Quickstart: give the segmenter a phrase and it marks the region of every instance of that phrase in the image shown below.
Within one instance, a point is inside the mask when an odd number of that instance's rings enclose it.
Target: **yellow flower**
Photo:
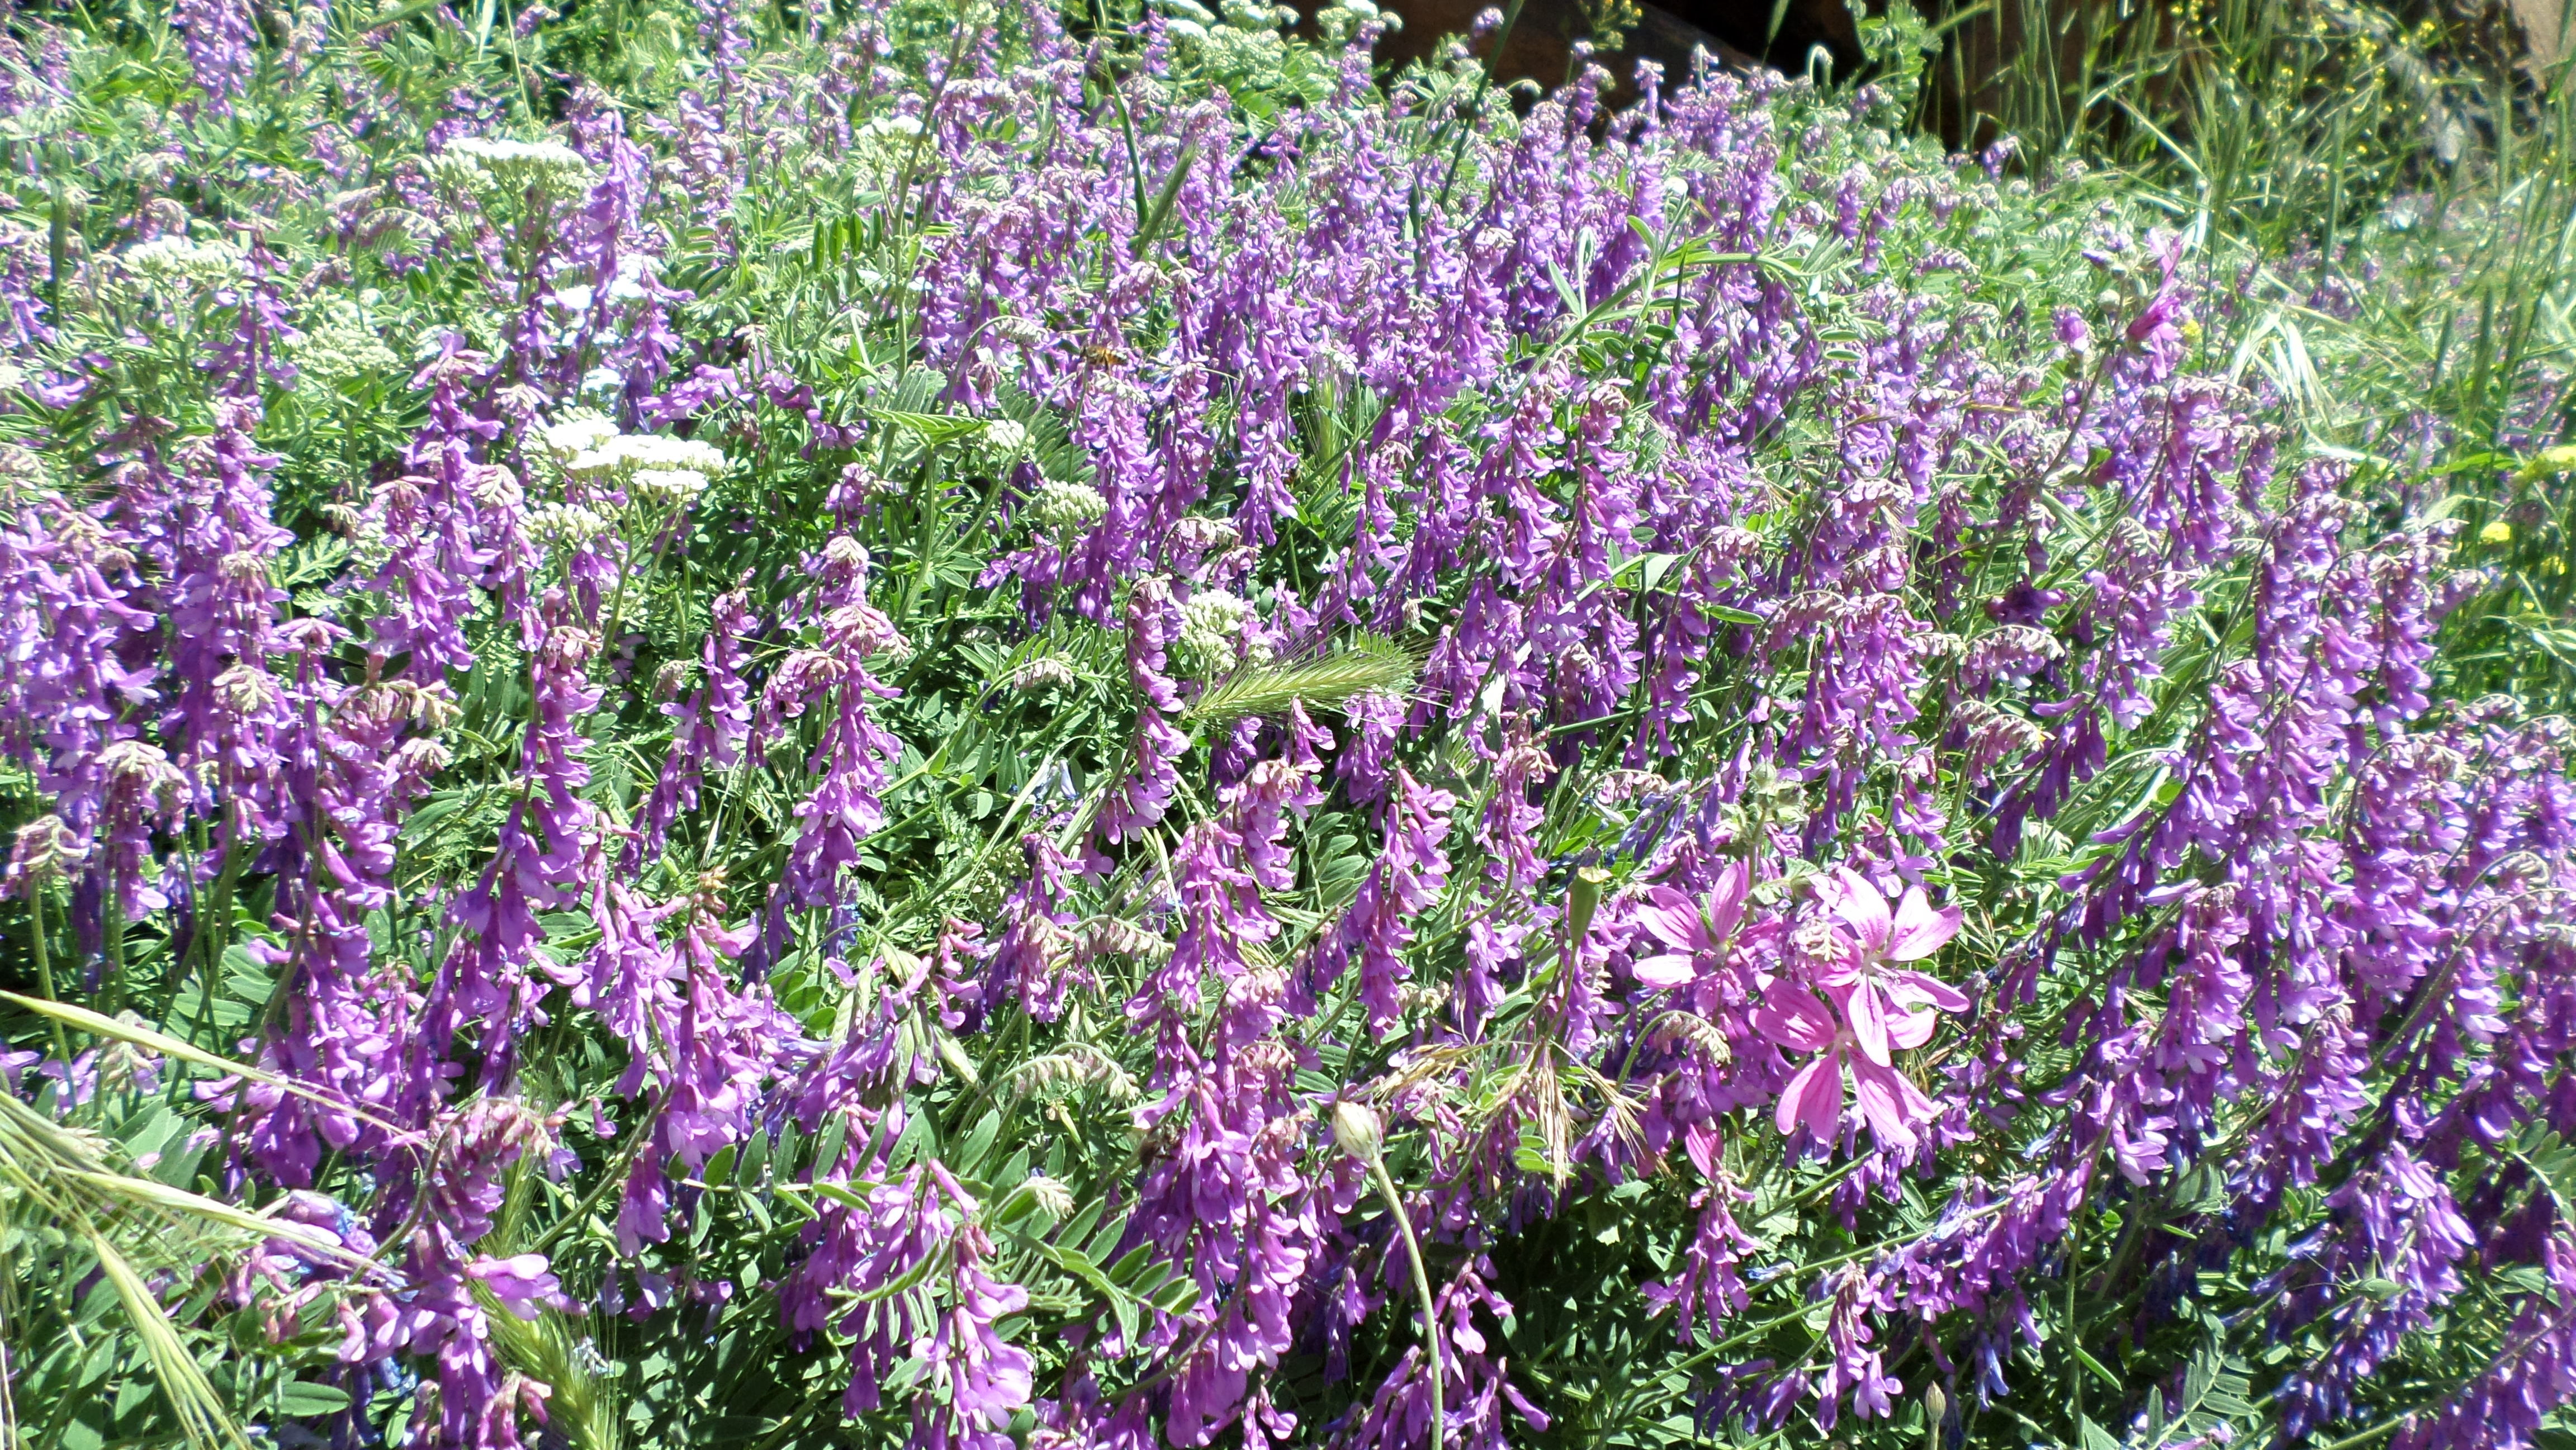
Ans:
[[[2478,537],[2480,543],[2492,545],[2501,545],[2511,542],[2512,530],[2509,524],[2501,520],[2489,523],[2480,530]]]

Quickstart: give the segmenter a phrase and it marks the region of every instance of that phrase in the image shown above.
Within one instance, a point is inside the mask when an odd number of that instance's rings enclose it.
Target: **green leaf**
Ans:
[[[970,1132],[949,1165],[952,1172],[962,1177],[976,1177],[998,1134],[1001,1118],[999,1109],[987,1111]]]
[[[1128,1221],[1127,1216],[1122,1215],[1103,1226],[1083,1251],[1085,1256],[1095,1264],[1105,1264],[1122,1238]]]
[[[2124,1386],[2120,1378],[2078,1343],[2071,1346],[2074,1358],[2084,1367],[2114,1390],[2122,1390]]]
[[[1140,256],[1160,235],[1169,222],[1178,192],[1186,180],[1198,153],[1197,141],[1185,144],[1150,209],[1142,219],[1131,246],[1131,254]]]
[[[1106,1199],[1096,1197],[1079,1209],[1056,1236],[1057,1242],[1069,1245],[1077,1245],[1083,1243],[1106,1209]]]
[[[933,447],[980,434],[985,425],[982,419],[890,409],[870,409],[871,416],[887,424],[913,434]]]
[[[278,1411],[281,1415],[296,1417],[336,1414],[348,1408],[351,1400],[345,1391],[337,1387],[301,1381],[291,1381],[279,1388]]]
[[[1106,1273],[1113,1282],[1125,1286],[1131,1285],[1151,1261],[1151,1245],[1140,1244],[1106,1268]]]
[[[851,1185],[835,1181],[818,1181],[810,1186],[815,1196],[833,1201],[862,1212],[869,1212],[870,1206],[868,1196]]]
[[[1199,1291],[1196,1283],[1184,1276],[1167,1282],[1145,1298],[1168,1314],[1179,1315],[1186,1314],[1199,1299]]]
[[[811,1166],[818,1175],[838,1172],[848,1129],[847,1117],[835,1115],[824,1127],[817,1138]]]

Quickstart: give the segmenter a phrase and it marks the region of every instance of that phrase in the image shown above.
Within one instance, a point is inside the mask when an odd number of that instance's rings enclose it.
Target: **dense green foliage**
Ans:
[[[272,9],[198,2],[17,9],[0,92],[0,723],[9,1096],[0,1099],[0,1424],[23,1445],[1113,1443],[2083,1445],[2557,1443],[2576,1358],[2570,790],[2561,714],[2576,695],[2576,502],[2564,375],[2576,338],[2576,108],[2537,87],[2477,105],[2468,145],[2414,146],[2418,93],[2278,87],[2269,39],[2213,61],[2156,147],[2071,125],[2019,168],[1908,133],[1920,21],[1873,21],[1870,89],[1671,77],[1656,124],[1590,115],[1587,85],[1517,111],[1474,62],[1371,79],[1366,6],[1331,9],[1302,41],[1266,9],[608,3]]]

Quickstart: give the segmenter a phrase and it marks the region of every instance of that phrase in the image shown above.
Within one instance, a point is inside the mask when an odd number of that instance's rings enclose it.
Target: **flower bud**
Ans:
[[[1569,891],[1568,917],[1570,942],[1579,946],[1586,936],[1603,888],[1609,880],[1609,873],[1597,867],[1584,867],[1576,872],[1574,881]]]
[[[1074,1208],[1075,1200],[1069,1188],[1057,1180],[1041,1174],[1034,1175],[1027,1181],[1027,1185],[1039,1209],[1051,1219],[1060,1221],[1070,1216]]]
[[[1375,1162],[1381,1150],[1383,1130],[1377,1114],[1365,1104],[1347,1099],[1336,1104],[1333,1110],[1331,1124],[1335,1142],[1342,1151],[1365,1162]]]
[[[19,829],[7,873],[7,881],[28,892],[50,880],[66,874],[87,858],[88,844],[74,833],[58,815],[47,814]]]
[[[1009,681],[1011,688],[1017,692],[1028,693],[1052,687],[1070,688],[1078,683],[1078,677],[1067,662],[1052,656],[1042,656],[1024,662],[1013,671]]]

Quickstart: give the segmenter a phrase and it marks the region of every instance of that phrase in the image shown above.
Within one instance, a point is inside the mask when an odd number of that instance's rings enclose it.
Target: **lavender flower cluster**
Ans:
[[[2227,367],[2238,276],[2215,244],[1906,140],[1891,98],[1705,69],[1608,115],[1599,67],[1516,113],[1467,58],[1381,88],[1370,6],[1335,7],[1318,48],[1246,6],[1067,22],[1048,6],[867,0],[796,21],[721,0],[673,11],[676,70],[588,76],[550,13],[265,36],[248,7],[197,0],[162,66],[191,104],[115,130],[73,98],[132,57],[112,35],[16,19],[5,109],[123,177],[66,228],[2,235],[9,453],[0,462],[0,733],[18,825],[6,886],[44,994],[149,1018],[243,1071],[135,1079],[216,1131],[201,1186],[377,1260],[382,1277],[279,1238],[220,1297],[350,1398],[299,1435],[499,1448],[594,1432],[824,1444],[843,1418],[913,1446],[1461,1445],[1833,1433],[1852,1443],[2189,1445],[2375,1431],[2400,1447],[2533,1444],[2576,1388],[2576,799],[2565,722],[2447,693],[2437,631],[2481,581],[2449,566],[2449,524],[2391,515],[2385,475],[2307,448],[2286,401]],[[11,1076],[65,1113],[91,1058]],[[549,1361],[505,1320],[561,1327],[582,1353]]]

